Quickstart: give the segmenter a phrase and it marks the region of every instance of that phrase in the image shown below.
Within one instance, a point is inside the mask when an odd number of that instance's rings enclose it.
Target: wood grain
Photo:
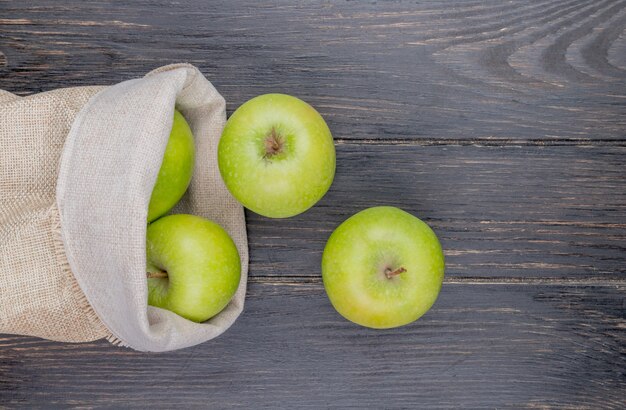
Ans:
[[[169,2],[73,1],[63,5],[47,2],[2,0],[0,10],[0,87],[23,94],[72,85],[109,84],[144,74],[148,70],[167,63],[187,61],[197,65],[227,98],[229,112],[254,95],[269,92],[284,92],[305,98],[320,110],[339,139],[430,139],[583,140],[624,139],[626,124],[626,62],[623,57],[626,43],[623,33],[626,16],[626,2],[613,0],[590,0],[438,1],[350,2],[276,1],[260,4],[254,0],[188,1]]]
[[[422,218],[431,225],[440,238],[446,255],[446,275],[451,278],[522,278],[539,277],[566,278],[625,279],[626,261],[626,146],[551,146],[547,147],[421,146],[412,144],[342,143],[337,145],[337,173],[333,186],[319,204],[304,214],[286,220],[272,220],[248,212],[247,218],[251,255],[251,276],[318,276],[322,251],[330,234],[346,218],[367,207],[381,205],[398,206]]]
[[[361,328],[342,319],[331,307],[320,284],[251,282],[245,312],[232,329],[214,341],[168,354],[146,354],[109,346],[106,342],[78,345],[62,344],[29,338],[5,336],[0,339],[0,401],[6,405],[48,406],[191,408],[305,408],[349,407],[358,408],[522,408],[531,407],[622,408],[626,398],[624,312],[624,286],[494,285],[446,285],[433,309],[415,325],[380,332]]]

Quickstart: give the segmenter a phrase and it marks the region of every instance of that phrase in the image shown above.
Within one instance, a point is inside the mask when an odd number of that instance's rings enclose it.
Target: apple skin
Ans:
[[[325,247],[322,259],[322,272],[324,285],[328,296],[335,309],[348,320],[363,326],[380,329],[398,327],[415,321],[431,308],[439,293],[444,275],[444,258],[441,246],[435,234],[427,224],[403,210],[388,206],[382,206],[365,209],[344,221],[331,235]],[[402,272],[399,268],[407,270]]]
[[[164,217],[149,225],[147,231],[147,272],[167,272],[167,278],[148,278],[148,301],[150,305],[170,310],[185,318],[197,322],[203,322],[217,314],[226,307],[238,288],[241,272],[240,258],[236,246],[227,232],[216,223],[194,215],[178,214]]]
[[[168,143],[164,155],[162,163],[149,203],[147,219],[149,223],[166,214],[182,197],[190,184],[195,164],[195,147],[193,134],[186,120],[179,111],[175,109],[173,124]]]
[[[323,197],[331,185],[335,174],[335,149],[331,132],[320,114],[311,106],[298,98],[282,94],[265,94],[251,99],[238,108],[228,121],[219,142],[218,153],[219,168],[223,179],[230,192],[243,206],[263,216],[274,218],[284,218],[299,214],[307,210]],[[272,151],[272,140],[276,145]]]

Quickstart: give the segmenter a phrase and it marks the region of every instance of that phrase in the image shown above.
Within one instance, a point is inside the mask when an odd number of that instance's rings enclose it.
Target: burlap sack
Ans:
[[[217,146],[225,121],[225,103],[223,98],[194,66],[182,64],[159,68],[143,78],[128,81],[109,87],[85,87],[62,89],[21,98],[0,89],[0,333],[21,334],[68,342],[81,342],[102,338],[143,351],[164,351],[187,347],[216,337],[229,327],[242,311],[246,289],[248,252],[243,209],[229,194],[221,179],[217,164]],[[225,310],[205,323],[196,324],[165,310],[147,306],[146,256],[145,245],[147,207],[168,139],[175,106],[188,120],[196,140],[196,166],[189,190],[173,212],[200,215],[217,222],[229,232],[238,247],[242,265],[241,283],[234,298]]]

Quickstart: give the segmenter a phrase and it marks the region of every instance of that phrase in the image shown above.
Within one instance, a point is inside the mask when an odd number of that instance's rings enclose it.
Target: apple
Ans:
[[[178,214],[164,217],[150,224],[147,229],[147,253],[148,303],[153,306],[166,309],[195,322],[203,322],[214,316],[226,307],[238,288],[241,271],[240,259],[236,246],[227,232],[216,223],[194,215]]]
[[[319,201],[329,189],[335,175],[335,150],[332,135],[323,118],[313,107],[298,98],[282,94],[265,94],[251,99],[238,108],[228,120],[218,145],[218,163],[222,178],[232,195],[245,207],[263,216],[275,218],[284,218],[302,213]]]
[[[175,109],[172,129],[157,179],[153,189],[148,209],[148,222],[152,222],[167,213],[182,197],[190,184],[195,163],[195,151],[194,138],[191,130],[183,115]]]
[[[441,246],[435,234],[427,224],[414,216],[398,208],[387,206],[381,206],[363,210],[344,221],[331,235],[324,249],[322,260],[322,270],[323,282],[330,301],[336,310],[347,319],[362,326],[381,329],[401,326],[413,322],[430,309],[439,294],[444,276],[444,258]]]

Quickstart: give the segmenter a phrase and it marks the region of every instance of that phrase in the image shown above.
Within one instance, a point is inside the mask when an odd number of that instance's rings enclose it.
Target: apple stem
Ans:
[[[156,272],[147,272],[147,278],[168,278],[168,276],[167,272],[162,271],[158,271]]]
[[[274,127],[272,127],[270,132],[267,136],[265,140],[265,147],[266,153],[264,157],[269,158],[282,152],[283,144],[282,138],[278,133]]]
[[[385,269],[385,274],[388,279],[390,279],[395,276],[405,272],[407,271],[404,267],[400,267],[392,271],[390,268]]]

